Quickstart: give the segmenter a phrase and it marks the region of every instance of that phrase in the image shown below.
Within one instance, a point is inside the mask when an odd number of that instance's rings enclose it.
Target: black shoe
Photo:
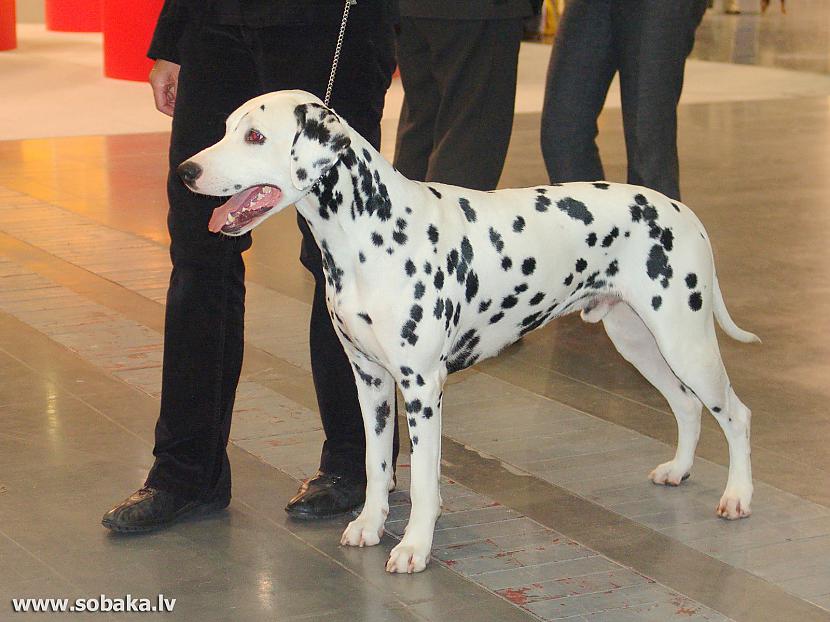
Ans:
[[[345,476],[328,474],[319,471],[316,475],[302,484],[297,493],[289,502],[285,509],[289,516],[296,519],[308,520],[330,518],[340,516],[353,511],[361,506],[365,499],[365,483]]]
[[[207,501],[197,501],[181,497],[169,492],[150,487],[143,487],[105,514],[102,519],[102,525],[115,532],[124,533],[146,532],[168,526],[177,521],[211,513],[227,507],[230,501],[230,497]]]

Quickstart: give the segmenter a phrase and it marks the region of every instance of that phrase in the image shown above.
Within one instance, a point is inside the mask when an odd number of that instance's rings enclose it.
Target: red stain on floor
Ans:
[[[522,606],[528,603],[527,592],[531,589],[530,585],[526,587],[518,588],[508,588],[503,590],[499,590],[498,593],[506,599],[517,605]]]

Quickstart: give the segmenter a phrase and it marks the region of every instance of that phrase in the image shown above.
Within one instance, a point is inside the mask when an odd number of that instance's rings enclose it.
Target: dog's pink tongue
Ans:
[[[208,225],[209,230],[214,233],[219,233],[225,224],[230,213],[240,207],[248,197],[250,190],[246,190],[234,195],[227,201],[214,210]]]

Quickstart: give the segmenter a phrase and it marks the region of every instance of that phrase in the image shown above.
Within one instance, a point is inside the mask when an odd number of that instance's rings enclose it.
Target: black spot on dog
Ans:
[[[674,237],[672,232],[670,228],[666,228],[662,230],[660,238],[661,244],[666,251],[671,251],[673,247],[673,243]]]
[[[426,261],[424,265],[423,269],[426,275],[431,275],[432,273],[432,266],[430,262]]]
[[[642,212],[642,208],[638,204],[634,204],[629,207],[629,209],[632,221],[636,223],[641,221],[643,216]]]
[[[371,236],[372,243],[376,246],[379,247],[383,245],[383,238],[379,233],[375,232],[373,232]]]
[[[414,263],[411,259],[408,259],[405,264],[405,270],[407,275],[411,277],[416,273],[416,267]]]
[[[423,411],[423,417],[426,419],[430,419],[433,415],[433,409],[430,407],[425,407]]]
[[[392,234],[393,240],[400,245],[404,245],[407,241],[408,237],[404,232],[399,230],[395,230]]]
[[[592,185],[596,188],[604,190],[606,190],[610,187],[608,183],[600,182],[594,182]]]
[[[721,407],[715,406],[712,409],[712,411],[716,413],[720,413],[722,411]]]
[[[597,237],[596,233],[592,232],[586,237],[586,242],[589,247],[594,247],[597,241]]]
[[[436,319],[441,319],[443,314],[444,306],[444,299],[439,297],[436,301],[434,309],[433,314]]]
[[[504,257],[502,260],[501,264],[502,268],[506,271],[510,269],[512,266],[512,261],[513,260],[508,257]]]
[[[375,419],[376,424],[374,430],[377,435],[381,435],[385,428],[391,412],[390,406],[387,401],[385,401],[376,408]]]
[[[518,233],[522,232],[525,226],[525,219],[521,216],[517,216],[513,223],[513,228],[514,232]]]
[[[515,295],[509,295],[504,297],[501,303],[501,308],[505,309],[514,307],[517,304],[518,300]]]
[[[592,223],[594,219],[592,215],[585,204],[577,200],[570,197],[567,197],[557,202],[557,207],[563,212],[573,219],[582,221],[586,226]]]
[[[644,195],[639,193],[633,197],[636,203],[640,205],[644,205],[648,204],[648,201]]]
[[[531,275],[535,270],[536,264],[536,260],[532,257],[528,257],[530,258],[525,259],[522,265],[522,273],[527,276]]]
[[[529,303],[531,306],[538,305],[545,297],[545,293],[543,292],[538,292],[530,299]]]
[[[409,425],[410,427],[414,427],[417,425],[417,421],[414,417],[410,417],[408,420]]]
[[[658,277],[663,277],[664,287],[667,287],[669,281],[673,275],[673,270],[668,261],[668,258],[662,246],[654,244],[649,253],[649,257],[646,263],[648,277],[655,281]]]
[[[425,292],[425,286],[422,281],[418,281],[415,286],[414,291],[414,296],[416,300],[421,299]]]
[[[407,376],[411,375],[415,372],[409,367],[407,366],[403,366],[399,368],[402,374],[402,375]]]
[[[618,261],[614,259],[609,265],[606,271],[606,276],[614,276],[619,270]]]
[[[423,378],[419,373],[416,377],[416,384],[421,387],[425,385],[425,382]]]
[[[402,328],[401,333],[401,337],[407,341],[411,345],[415,345],[419,338],[417,334],[415,334],[415,330],[417,327],[417,322],[411,319],[406,321]]]
[[[448,254],[447,259],[447,271],[449,275],[453,275],[459,261],[459,254],[456,249],[452,249]]]
[[[414,304],[410,310],[410,318],[416,322],[420,322],[423,316],[423,308],[418,304]]]
[[[679,205],[674,202],[671,202],[671,204],[676,211],[679,212],[681,211]]]
[[[386,461],[383,461],[381,464],[381,470],[385,472],[387,467],[387,465]]]
[[[414,414],[420,412],[422,408],[422,404],[419,398],[405,404],[405,408],[406,412],[410,414]]]
[[[613,242],[619,235],[619,229],[616,227],[614,227],[609,234],[605,236],[602,242],[602,247],[606,248],[610,247]]]
[[[298,168],[295,172],[295,174],[298,179],[298,180],[303,181],[308,177],[307,171],[303,168]]]
[[[522,293],[528,289],[528,285],[527,283],[523,283],[514,287],[514,291],[517,295],[518,294]]]
[[[488,310],[492,303],[492,299],[488,299],[488,300],[480,302],[479,309],[478,308],[479,313],[483,313]]]
[[[575,270],[578,274],[579,273],[583,272],[587,267],[587,262],[584,258],[580,258],[576,261],[575,266]]]
[[[489,230],[489,238],[491,243],[499,254],[503,251],[504,243],[502,237],[494,228],[490,227]]]
[[[696,273],[689,273],[685,278],[685,282],[688,288],[693,289],[696,287],[698,279]]]
[[[434,188],[430,186],[428,186],[428,188],[436,198],[441,199],[442,195],[439,191]]]
[[[429,225],[427,229],[428,239],[433,245],[438,243],[439,235],[437,228],[433,225]]]
[[[702,297],[700,292],[693,292],[689,297],[688,303],[690,308],[694,311],[699,311],[702,307]]]
[[[441,290],[443,286],[444,282],[444,274],[441,268],[438,268],[435,274],[433,281],[434,286],[437,290]]]
[[[563,284],[566,286],[570,286],[573,281],[574,277],[574,274],[570,274],[564,279]]]
[[[365,263],[366,259],[366,258],[363,252],[359,252],[358,256],[360,263]]]
[[[540,212],[547,212],[551,203],[551,199],[544,195],[540,193],[536,199],[535,205],[535,209]]]
[[[360,312],[362,313],[358,313],[358,316],[362,319],[368,324],[370,325],[372,324],[372,320],[370,316],[366,313]]]
[[[472,223],[476,222],[477,215],[474,209],[470,205],[469,201],[465,198],[459,198],[459,204],[468,222]]]
[[[490,324],[494,324],[498,322],[504,317],[504,313],[503,312],[499,312],[491,317],[489,321]]]
[[[465,295],[467,303],[471,302],[472,298],[477,294],[479,287],[479,280],[474,271],[470,271],[466,280],[466,286]]]
[[[653,297],[651,302],[652,306],[655,311],[659,309],[662,303],[662,297],[658,295]]]

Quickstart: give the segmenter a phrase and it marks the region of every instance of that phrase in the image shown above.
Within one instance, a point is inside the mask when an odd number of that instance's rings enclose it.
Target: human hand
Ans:
[[[180,65],[166,60],[157,59],[149,75],[149,79],[153,92],[156,108],[161,112],[169,116],[173,116],[177,90]]]

